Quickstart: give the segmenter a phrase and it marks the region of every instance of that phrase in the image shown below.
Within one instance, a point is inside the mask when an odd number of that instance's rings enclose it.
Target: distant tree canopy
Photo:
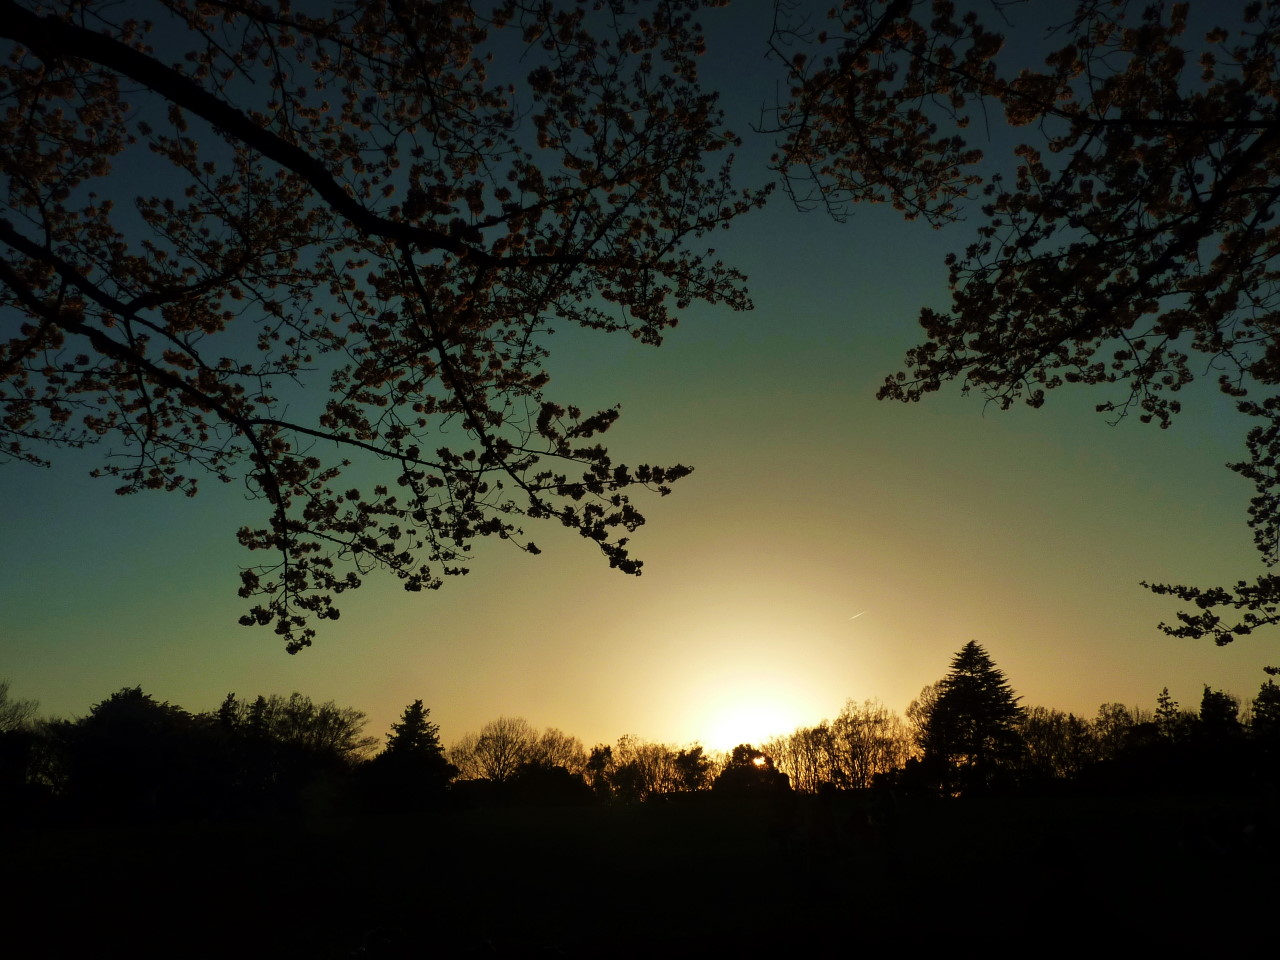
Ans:
[[[522,718],[500,718],[485,725],[480,732],[463,735],[449,750],[449,757],[461,770],[462,779],[486,781],[513,789],[497,791],[497,795],[534,799],[558,796],[576,803],[592,794],[600,800],[624,803],[639,803],[656,796],[710,789],[719,764],[697,744],[682,749],[624,734],[612,745],[598,744],[586,752],[581,741],[551,727],[540,733]]]
[[[1044,706],[1009,710],[1012,693],[981,647],[970,643],[955,656],[952,669],[913,706],[918,744],[904,720],[875,701],[848,702],[836,719],[771,740],[760,749],[743,743],[727,754],[646,741],[630,734],[586,752],[579,740],[553,727],[540,732],[517,717],[486,723],[482,736],[518,745],[518,760],[502,779],[483,776],[485,768],[456,746],[450,753],[468,767],[461,772],[440,750],[439,732],[421,699],[409,704],[387,734],[385,749],[369,759],[361,711],[313,702],[302,694],[241,699],[230,693],[217,709],[194,714],[133,687],[115,692],[74,721],[32,719],[22,727],[0,731],[0,808],[39,821],[60,817],[83,823],[267,819],[276,823],[357,814],[414,818],[480,803],[527,805],[636,804],[700,792],[702,804],[719,798],[784,797],[776,812],[795,811],[794,794],[852,793],[849,803],[864,804],[866,792],[889,788],[877,801],[891,802],[899,788],[910,794],[948,797],[990,791],[1125,791],[1193,793],[1270,790],[1280,785],[1280,687],[1268,679],[1245,712],[1233,695],[1205,686],[1199,713],[1181,708],[1165,688],[1157,697],[1155,711],[1104,703],[1091,721]],[[459,741],[473,749],[480,737],[472,733]]]
[[[538,553],[519,525],[525,520],[550,519],[595,543],[613,568],[639,573],[627,539],[645,520],[628,498],[639,488],[662,494],[690,468],[617,464],[598,440],[619,416],[547,399],[546,341],[553,320],[657,343],[692,301],[749,307],[741,276],[715,259],[704,238],[762,199],[730,187],[726,149],[738,141],[697,79],[700,0],[596,6],[578,3],[338,1],[296,7],[235,1],[0,0],[0,308],[10,320],[0,347],[0,456],[44,465],[58,448],[110,445],[98,473],[114,478],[119,493],[164,489],[194,495],[202,478],[241,483],[263,503],[262,518],[237,536],[260,560],[242,573],[241,595],[253,603],[241,623],[272,626],[292,653],[311,643],[315,621],[339,616],[333,598],[381,567],[417,592],[465,571],[472,542],[491,535]],[[294,384],[318,384],[322,401],[300,400]],[[347,476],[357,459],[376,467],[359,482]]]
[[[845,0],[833,8],[813,57],[806,8],[780,0],[773,48],[792,72],[792,98],[778,113],[784,141],[778,162],[793,199],[843,215],[852,203],[881,201],[938,226],[971,214],[979,218],[976,240],[947,258],[952,298],[949,311],[921,310],[925,339],[881,388],[880,397],[913,402],[955,380],[1005,409],[1020,401],[1039,408],[1049,391],[1070,384],[1091,384],[1104,394],[1096,409],[1117,420],[1130,414],[1167,428],[1181,409],[1181,392],[1199,377],[1212,377],[1249,421],[1244,459],[1229,466],[1256,486],[1247,522],[1267,568],[1280,556],[1280,291],[1276,262],[1280,241],[1280,124],[1275,111],[1280,88],[1280,4],[1194,4],[1208,19],[1192,21],[1191,4],[1166,0],[1082,0],[1074,5],[934,2],[930,0]],[[1165,629],[1176,636],[1210,636],[1220,645],[1280,619],[1280,577],[1268,574],[1228,589],[1149,583],[1150,590],[1191,601],[1199,608]],[[974,147],[969,130],[1000,116],[1016,132],[1006,169]],[[1058,29],[1034,59],[1018,52],[1036,49],[1024,17]],[[996,32],[1012,22],[1019,30],[1017,47]],[[1219,612],[1242,611],[1233,623]]]

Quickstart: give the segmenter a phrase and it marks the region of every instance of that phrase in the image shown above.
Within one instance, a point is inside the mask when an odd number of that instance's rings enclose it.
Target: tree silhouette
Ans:
[[[388,736],[385,753],[395,755],[407,755],[422,758],[443,758],[443,750],[439,738],[439,726],[427,720],[430,712],[423,704],[420,699],[407,706],[400,721],[392,724],[391,732]]]
[[[1034,775],[1049,779],[1073,779],[1098,759],[1098,740],[1089,723],[1073,714],[1050,708],[1032,707],[1022,711],[1019,732],[1024,745],[1023,768]]]
[[[297,691],[286,698],[280,695],[258,696],[250,703],[229,694],[216,711],[204,718],[229,737],[237,768],[236,801],[250,813],[330,812],[344,801],[342,796],[353,770],[362,763],[377,741],[362,734],[367,716],[358,709],[339,706],[332,701],[318,704]]]
[[[849,700],[834,721],[824,721],[815,727],[798,729],[791,734],[773,738],[762,748],[789,778],[792,788],[799,792],[812,793],[831,786],[841,789],[864,789],[871,787],[876,778],[901,768],[907,762],[911,746],[910,734],[901,718],[876,700],[868,700],[861,704]]]
[[[905,763],[910,751],[910,740],[905,724],[895,713],[876,700],[868,700],[861,704],[849,700],[832,724],[832,746],[837,785],[855,790],[871,787],[876,777],[900,767]]]
[[[923,752],[928,735],[929,717],[941,693],[941,681],[924,686],[917,698],[908,705],[905,715],[911,738],[917,748]]]
[[[715,778],[711,788],[718,794],[750,796],[771,795],[790,789],[788,777],[777,769],[771,757],[749,744],[740,744],[733,749],[725,766]]]
[[[449,783],[460,771],[445,758],[439,738],[439,727],[428,720],[429,712],[421,700],[416,700],[405,708],[400,721],[393,724],[384,750],[361,768],[360,775],[365,786],[366,804],[375,809],[390,809],[409,812],[440,801]]]
[[[43,762],[50,752],[47,728],[35,721],[38,701],[14,699],[10,694],[10,682],[0,679],[0,805],[17,817],[25,816],[49,801],[49,784],[40,782]]]
[[[619,417],[544,398],[551,319],[656,343],[693,300],[748,307],[741,276],[715,259],[699,239],[763,199],[731,188],[723,151],[736,141],[696,74],[704,37],[692,18],[701,0],[670,0],[636,17],[621,5],[597,16],[584,5],[498,1],[483,15],[461,0],[424,4],[379,0],[323,6],[318,13],[226,0],[158,0],[154,22],[106,0],[0,0],[0,163],[7,185],[0,212],[0,308],[22,318],[0,343],[0,423],[4,457],[47,464],[45,450],[110,441],[121,449],[99,468],[124,493],[155,489],[195,494],[201,478],[242,483],[264,503],[262,522],[239,530],[239,542],[265,559],[242,572],[241,595],[253,603],[241,623],[272,626],[292,653],[312,642],[315,620],[338,617],[333,598],[379,567],[413,590],[432,589],[466,568],[471,543],[492,535],[538,553],[519,525],[523,518],[555,520],[599,546],[612,567],[638,574],[626,537],[645,521],[628,497],[639,487],[663,493],[690,468],[616,464],[598,439]],[[345,479],[356,458],[381,467],[366,483]],[[326,392],[319,405],[293,389],[311,382]]]
[[[1137,730],[1143,726],[1150,726],[1151,714],[1140,709],[1131,711],[1128,707],[1118,703],[1105,703],[1100,706],[1092,725],[1099,759],[1105,761],[1116,760],[1130,744]]]
[[[700,791],[708,788],[712,785],[714,765],[711,759],[705,756],[703,747],[696,744],[688,748],[680,750],[674,758],[673,762],[680,788],[686,791]]]
[[[971,640],[953,658],[950,671],[939,683],[938,695],[926,717],[922,737],[925,764],[941,773],[944,792],[965,792],[990,786],[1019,760],[1023,742],[1019,731],[1022,713],[1013,690],[985,650]]]
[[[597,744],[591,748],[585,766],[585,777],[593,793],[600,799],[608,799],[612,792],[612,787],[609,781],[609,777],[614,767],[612,746],[604,744]]]
[[[465,734],[449,751],[450,760],[458,767],[463,777],[469,779],[484,779],[500,785],[511,778],[522,764],[536,759],[537,731],[522,717],[501,717],[486,724],[478,734]]]
[[[508,781],[509,796],[518,803],[535,805],[539,804],[556,805],[589,803],[594,797],[582,773],[571,772],[566,767],[543,760],[535,760],[522,763]]]
[[[1252,707],[1251,732],[1258,739],[1280,746],[1280,688],[1273,679],[1269,679],[1261,685],[1258,695],[1253,700]]]
[[[532,756],[533,762],[551,768],[559,767],[574,775],[582,774],[586,771],[587,754],[580,740],[553,727],[544,730],[533,747]]]
[[[1173,699],[1166,686],[1157,697],[1157,706],[1154,716],[1155,730],[1164,740],[1176,743],[1184,741],[1192,735],[1197,725],[1198,719],[1193,712],[1182,709],[1177,701]]]
[[[339,706],[331,700],[317,705],[307,696],[294,691],[288,698],[273,694],[250,707],[250,719],[265,735],[279,743],[317,757],[329,759],[336,763],[349,765],[358,761],[376,744],[376,740],[363,734],[366,715],[358,709]]]
[[[89,715],[75,721],[55,723],[51,730],[59,751],[61,791],[73,809],[90,818],[135,821],[188,818],[216,813],[231,788],[229,757],[207,723],[175,705],[157,700],[137,687],[123,689],[91,707]]]
[[[38,701],[15,699],[10,694],[10,682],[6,680],[0,680],[0,733],[20,730],[30,725],[34,719],[38,708]]]
[[[611,752],[612,766],[607,775],[614,798],[633,803],[643,801],[649,797],[683,789],[683,770],[677,765],[677,751],[667,744],[646,741],[634,735],[624,735],[617,740],[616,748]]]
[[[1242,732],[1239,716],[1239,702],[1235,697],[1225,691],[1215,690],[1205,685],[1199,712],[1199,729],[1204,736],[1212,740],[1221,740],[1233,738]]]
[[[837,750],[831,724],[825,720],[814,727],[797,729],[790,734],[775,736],[763,744],[762,751],[773,759],[776,767],[787,775],[793,790],[803,793],[815,793],[825,785],[841,783],[845,771],[839,767],[836,757]]]
[[[905,370],[887,378],[880,397],[913,402],[955,380],[1005,409],[1020,401],[1039,408],[1049,391],[1067,384],[1089,384],[1105,393],[1097,408],[1115,420],[1132,414],[1166,428],[1180,411],[1182,391],[1197,377],[1212,376],[1249,420],[1246,460],[1229,465],[1257,488],[1247,519],[1266,566],[1280,558],[1280,415],[1276,253],[1280,239],[1280,131],[1273,106],[1280,87],[1280,7],[1268,3],[1215,8],[1227,26],[1189,28],[1187,3],[1081,0],[1062,21],[1042,62],[1010,62],[1017,50],[981,23],[983,4],[931,4],[918,0],[845,0],[832,12],[834,53],[814,59],[785,45],[796,38],[782,16],[774,47],[793,73],[794,98],[778,115],[785,142],[779,164],[798,203],[823,203],[839,215],[853,201],[887,201],[910,216],[942,224],[969,212],[982,217],[975,242],[947,258],[952,298],[949,311],[921,310],[925,341],[907,353]],[[1212,636],[1220,645],[1280,618],[1280,577],[1268,574],[1230,589],[1147,583],[1151,590],[1193,602],[1199,608],[1162,627],[1175,636]],[[1005,175],[963,139],[971,118],[1000,116],[1020,133]],[[1221,611],[1243,610],[1235,624],[1221,618]]]

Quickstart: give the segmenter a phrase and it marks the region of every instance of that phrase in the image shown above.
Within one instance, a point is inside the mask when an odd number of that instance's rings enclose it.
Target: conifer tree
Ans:
[[[409,813],[440,802],[450,781],[458,775],[459,769],[445,758],[439,735],[439,727],[428,719],[430,712],[419,698],[406,707],[399,722],[392,724],[385,750],[363,767],[360,775],[365,791],[365,802],[371,809]]]
[[[439,737],[439,726],[428,721],[429,709],[424,707],[422,699],[417,699],[405,709],[400,722],[392,724],[387,740],[386,752],[390,754],[402,754],[423,757],[443,757],[443,750]]]
[[[1011,769],[1021,752],[1022,742],[1018,727],[1022,712],[1017,703],[1019,698],[982,646],[971,640],[954,657],[950,671],[940,682],[938,696],[925,719],[922,739],[926,762],[938,773],[944,793],[966,792],[975,788],[990,786],[1002,770]]]

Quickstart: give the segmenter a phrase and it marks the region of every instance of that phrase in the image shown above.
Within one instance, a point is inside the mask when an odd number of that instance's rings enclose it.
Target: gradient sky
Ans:
[[[1244,521],[1251,486],[1222,466],[1243,456],[1244,423],[1211,387],[1190,391],[1185,413],[1167,432],[1131,420],[1112,428],[1092,407],[1106,398],[1093,390],[1058,390],[1042,410],[998,411],[952,389],[914,406],[876,402],[875,389],[918,338],[917,310],[947,305],[943,255],[967,242],[965,226],[941,232],[865,207],[846,225],[793,211],[781,200],[713,239],[724,259],[748,272],[756,310],[743,315],[696,305],[656,351],[622,337],[563,330],[553,338],[549,398],[592,408],[621,403],[623,416],[606,441],[620,462],[692,463],[697,471],[664,500],[638,498],[649,522],[632,540],[646,567],[638,579],[614,572],[588,542],[557,528],[526,527],[545,553],[532,558],[498,543],[480,544],[472,574],[429,594],[408,594],[382,576],[342,599],[342,620],[323,626],[314,647],[291,658],[268,629],[239,627],[237,528],[259,515],[234,487],[207,486],[196,500],[161,494],[116,498],[111,483],[86,477],[102,452],[58,454],[52,472],[13,463],[0,468],[4,564],[0,587],[0,671],[18,697],[40,699],[42,715],[75,716],[124,685],[195,710],[214,709],[224,695],[297,692],[365,710],[379,736],[411,700],[423,698],[447,743],[505,713],[564,730],[590,745],[630,733],[647,739],[725,748],[835,716],[846,699],[876,698],[901,711],[971,638],[984,645],[1025,702],[1091,715],[1108,700],[1152,708],[1161,687],[1195,708],[1204,683],[1252,699],[1266,664],[1280,661],[1274,631],[1223,648],[1159,633],[1180,605],[1142,590],[1140,580],[1218,584],[1256,575],[1261,567]],[[759,64],[769,20],[730,10],[713,28],[708,83],[727,90],[741,132],[773,96],[773,74]],[[767,140],[756,139],[740,156],[744,182],[766,180]]]

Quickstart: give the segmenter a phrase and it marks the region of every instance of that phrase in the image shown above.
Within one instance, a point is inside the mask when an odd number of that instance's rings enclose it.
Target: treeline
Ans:
[[[154,698],[138,687],[122,689],[92,707],[86,716],[73,720],[36,720],[34,703],[9,699],[7,684],[0,684],[0,800],[9,812],[76,821],[143,822],[321,815],[351,811],[390,811],[420,806],[441,798],[457,772],[444,758],[436,728],[420,700],[409,706],[375,755],[376,739],[364,735],[365,713],[330,702],[316,703],[302,694],[261,696],[245,701],[230,693],[217,709],[197,714]]]
[[[1198,710],[1184,709],[1162,690],[1153,709],[1106,702],[1089,718],[1041,706],[1025,707],[981,645],[971,642],[958,652],[947,675],[924,688],[902,716],[876,700],[849,702],[835,719],[772,738],[758,747],[745,743],[727,754],[706,751],[697,744],[681,747],[625,736],[613,745],[599,744],[587,750],[580,740],[552,727],[540,732],[521,718],[501,718],[457,740],[447,755],[460,772],[460,787],[477,795],[518,799],[586,799],[627,802],[708,790],[862,791],[881,786],[903,793],[955,796],[982,791],[1072,789],[1179,791],[1256,786],[1280,781],[1280,688],[1269,678],[1245,709],[1233,695],[1206,686]]]
[[[241,699],[230,693],[216,709],[196,714],[130,687],[116,692],[76,720],[37,720],[35,703],[14,699],[0,682],[0,802],[11,812],[66,820],[153,821],[407,813],[438,805],[628,803],[706,793],[713,796],[882,790],[897,795],[954,796],[1006,791],[1190,791],[1250,789],[1280,783],[1280,688],[1269,678],[1244,710],[1232,695],[1206,687],[1197,710],[1184,709],[1163,690],[1152,711],[1108,702],[1091,719],[1045,707],[1025,707],[980,644],[969,643],[957,654],[946,677],[926,687],[902,716],[876,701],[849,702],[835,719],[720,755],[695,744],[679,747],[628,736],[587,749],[579,739],[553,727],[540,731],[521,718],[501,717],[445,748],[422,700],[409,705],[382,742],[365,735],[363,712],[295,694]]]
[[[80,822],[142,822],[407,813],[447,804],[640,802],[655,796],[712,789],[748,791],[787,784],[766,755],[745,745],[724,756],[709,755],[697,744],[679,750],[630,736],[586,750],[578,739],[553,728],[538,731],[521,718],[501,718],[462,738],[447,753],[421,699],[408,706],[382,744],[365,734],[366,714],[331,702],[317,703],[299,693],[242,699],[230,693],[215,710],[193,713],[175,704],[159,701],[138,687],[122,689],[91,707],[86,716],[72,720],[38,720],[35,702],[11,699],[7,683],[0,682],[0,802],[7,813]]]
[[[1102,704],[1092,719],[1040,706],[1022,707],[1005,677],[980,645],[971,642],[958,652],[946,677],[924,688],[902,717],[877,702],[849,703],[837,718],[769,741],[762,746],[797,791],[808,792],[889,787],[900,791],[951,796],[1001,790],[1087,789],[1177,792],[1248,787],[1275,783],[1280,777],[1280,688],[1269,678],[1244,712],[1234,695],[1205,686],[1198,710],[1184,709],[1163,689],[1153,711],[1112,703]]]

